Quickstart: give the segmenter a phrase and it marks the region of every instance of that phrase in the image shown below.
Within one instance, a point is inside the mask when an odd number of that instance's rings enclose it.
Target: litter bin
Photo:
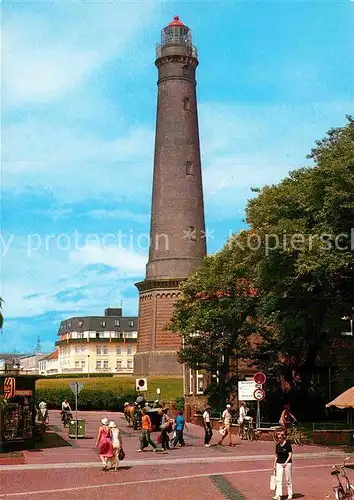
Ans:
[[[84,438],[85,436],[85,432],[86,422],[83,420],[78,420],[71,420],[69,421],[69,425],[68,434],[69,438]]]

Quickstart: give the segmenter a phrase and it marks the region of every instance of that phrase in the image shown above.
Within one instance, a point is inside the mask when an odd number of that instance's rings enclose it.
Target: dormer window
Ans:
[[[106,321],[102,321],[101,324],[102,327],[105,327],[106,325]]]
[[[84,323],[82,322],[84,321],[79,321],[79,324],[78,322],[79,327],[82,327]]]
[[[114,326],[119,327],[120,325],[120,321],[119,320],[115,320],[114,322]]]
[[[134,327],[134,321],[133,320],[129,320],[129,327]]]

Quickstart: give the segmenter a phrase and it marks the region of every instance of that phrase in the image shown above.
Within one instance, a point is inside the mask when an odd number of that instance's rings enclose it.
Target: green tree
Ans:
[[[182,333],[183,347],[179,355],[180,361],[188,363],[192,368],[205,370],[214,376],[214,386],[222,395],[226,394],[235,381],[235,373],[229,372],[236,359],[249,357],[251,363],[263,369],[285,389],[298,390],[305,398],[314,389],[313,376],[317,361],[332,352],[329,348],[340,332],[342,316],[353,316],[354,292],[354,266],[353,243],[350,238],[354,222],[354,120],[349,116],[347,126],[329,131],[326,138],[317,142],[310,155],[315,165],[294,171],[279,184],[257,189],[258,195],[248,203],[246,212],[249,229],[233,236],[221,252],[206,258],[203,264],[183,286],[183,298],[177,303],[171,328]]]

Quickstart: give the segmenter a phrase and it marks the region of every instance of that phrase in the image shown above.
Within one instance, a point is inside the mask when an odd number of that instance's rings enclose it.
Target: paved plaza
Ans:
[[[68,438],[68,430],[61,427],[59,411],[50,411],[51,430],[46,436],[42,446],[33,451],[26,451],[20,456],[0,458],[0,479],[1,489],[0,498],[38,500],[50,498],[54,500],[61,498],[68,500],[134,498],[167,499],[173,497],[185,500],[198,499],[267,500],[273,496],[269,489],[269,479],[272,468],[274,444],[267,442],[245,442],[234,436],[235,446],[212,446],[206,449],[203,445],[203,429],[189,423],[185,436],[187,447],[174,449],[167,452],[154,453],[150,450],[138,454],[139,432],[128,429],[123,415],[118,413],[79,412],[79,417],[87,421],[86,439],[73,440]],[[293,473],[294,499],[322,500],[333,497],[332,488],[334,481],[330,474],[331,466],[335,463],[340,463],[347,454],[342,449],[314,446],[294,447],[295,455]],[[103,472],[95,446],[95,439],[100,420],[104,416],[116,422],[121,429],[126,457],[118,471]],[[217,442],[219,435],[216,431],[212,443]],[[157,433],[152,433],[153,439],[157,440]]]

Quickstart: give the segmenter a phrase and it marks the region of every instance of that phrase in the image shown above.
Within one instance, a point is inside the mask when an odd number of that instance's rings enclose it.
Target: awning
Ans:
[[[336,398],[332,401],[330,403],[326,404],[326,407],[329,407],[334,406],[341,409],[348,408],[354,408],[354,386],[341,394]]]

